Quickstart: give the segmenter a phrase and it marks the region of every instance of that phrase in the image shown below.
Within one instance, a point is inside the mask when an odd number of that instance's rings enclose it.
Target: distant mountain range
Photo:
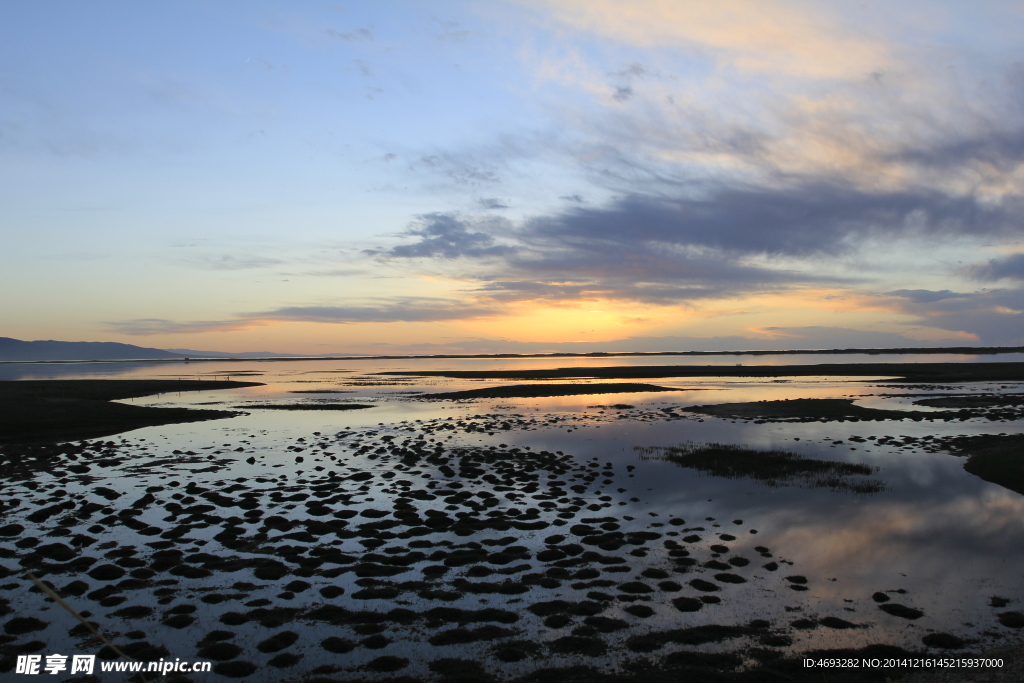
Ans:
[[[269,352],[225,353],[183,349],[165,350],[111,342],[72,342],[48,340],[32,341],[24,341],[0,336],[0,361],[80,361],[103,360],[156,360],[198,358],[296,357],[296,354],[282,354]]]
[[[23,341],[11,338],[0,337],[0,361],[84,360],[172,359],[185,357],[183,355],[164,350],[110,342],[70,342],[49,340],[41,341]]]

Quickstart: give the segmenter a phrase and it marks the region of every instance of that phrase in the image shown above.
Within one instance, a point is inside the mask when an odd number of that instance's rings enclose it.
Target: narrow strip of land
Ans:
[[[571,367],[547,369],[483,370],[445,370],[391,371],[376,373],[382,375],[433,376],[466,379],[495,379],[518,380],[559,379],[644,379],[679,377],[736,377],[740,378],[827,376],[839,377],[882,378],[889,382],[942,383],[980,381],[1024,381],[1024,363],[1018,362],[995,363],[859,363],[796,365],[776,365],[696,366],[692,365],[652,366]]]
[[[312,356],[291,355],[279,356],[198,356],[167,358],[124,358],[67,360],[45,359],[10,358],[0,359],[1,364],[152,363],[258,362],[303,362],[322,360],[363,360],[482,359],[636,357],[679,356],[683,357],[712,356],[816,355],[929,355],[948,354],[977,356],[984,355],[1024,353],[1024,346],[1006,347],[916,347],[882,348],[720,350],[694,351],[621,351],[455,354],[377,355],[362,355],[336,354]]]
[[[488,398],[525,398],[624,393],[682,391],[682,389],[639,383],[607,383],[605,384],[533,384],[491,387],[471,390],[426,394],[415,397],[419,399],[445,399],[450,400]]]
[[[287,403],[279,404],[257,403],[250,404],[240,404],[235,407],[245,410],[253,409],[266,410],[309,411],[341,411],[373,408],[375,406],[371,404],[339,403]]]

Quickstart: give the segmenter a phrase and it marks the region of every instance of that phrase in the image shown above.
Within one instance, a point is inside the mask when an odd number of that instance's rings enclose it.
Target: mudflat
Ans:
[[[937,419],[954,418],[959,414],[951,412],[927,412],[867,408],[856,405],[852,399],[816,399],[807,398],[799,399],[685,406],[681,410],[725,418],[773,421],[824,421],[844,419],[864,420]]]
[[[213,662],[213,678],[254,681],[466,680],[533,682],[902,680],[909,669],[818,669],[803,659],[932,659],[986,653],[1024,632],[1019,581],[1024,507],[1013,479],[1020,472],[1021,390],[1014,382],[909,382],[893,373],[823,376],[816,365],[807,382],[590,380],[595,371],[576,367],[573,378],[480,382],[427,378],[374,376],[397,366],[325,364],[265,366],[258,391],[196,392],[250,385],[235,382],[97,381],[20,383],[8,403],[62,399],[132,408],[239,417],[93,439],[0,443],[0,476],[11,490],[0,503],[0,673],[13,672],[20,652],[97,652],[98,659],[116,659],[21,577],[30,570],[137,660],[193,657]],[[183,390],[125,406],[111,400]],[[249,379],[235,364],[206,373]],[[1005,667],[985,674],[1020,672],[1007,653]],[[789,367],[766,366],[775,378],[793,373]],[[750,371],[720,364],[715,373]],[[557,398],[612,390],[601,397]]]
[[[112,435],[140,427],[207,420],[235,416],[236,412],[220,410],[177,408],[163,408],[128,405],[113,401],[165,393],[260,386],[260,383],[219,380],[38,380],[0,381],[0,442],[77,440]]]
[[[1014,434],[982,435],[957,437],[946,440],[943,445],[955,455],[968,457],[964,467],[966,471],[987,481],[992,482],[1024,495],[1024,434]]]

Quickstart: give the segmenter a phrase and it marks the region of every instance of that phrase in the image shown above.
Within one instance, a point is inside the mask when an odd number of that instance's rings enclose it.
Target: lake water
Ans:
[[[66,598],[119,643],[147,643],[183,660],[224,655],[252,680],[279,680],[320,670],[336,677],[430,676],[431,661],[462,657],[502,676],[579,663],[614,671],[628,658],[656,659],[680,651],[727,651],[773,649],[783,653],[884,643],[922,652],[929,633],[945,633],[982,647],[1015,632],[996,619],[1007,610],[1021,610],[1024,581],[1024,496],[964,472],[962,459],[928,444],[946,436],[1021,432],[1021,423],[985,419],[785,422],[722,419],[683,411],[684,406],[804,398],[850,398],[865,407],[936,412],[912,404],[926,394],[1022,393],[1021,383],[968,383],[928,389],[884,385],[881,378],[672,378],[649,381],[675,391],[461,401],[424,400],[423,395],[518,382],[377,375],[384,371],[670,365],[1016,361],[1021,354],[990,356],[803,356],[275,361],[0,365],[0,378],[231,378],[265,383],[258,387],[166,394],[128,401],[138,405],[225,408],[248,413],[228,419],[148,428],[89,442],[82,454],[21,481],[7,482],[3,523],[26,527],[0,541],[9,575],[1,587],[14,615],[33,616],[48,624],[12,641],[45,652],[96,654],[102,645],[70,632],[77,622],[21,580],[17,564],[43,546],[62,544],[113,569],[107,579],[61,570],[45,577],[60,588],[80,579],[89,586]],[[690,443],[712,442],[790,451],[809,458],[869,465],[883,490],[867,493],[716,477],[645,456],[641,450]],[[710,625],[742,627],[725,637],[689,643],[651,634]],[[268,410],[259,406],[316,401],[371,404],[360,411]],[[600,547],[587,544],[581,525],[626,537]],[[877,593],[923,614],[890,615],[871,597]],[[465,615],[491,607],[506,615],[495,621],[474,621]],[[333,636],[354,646],[348,653],[331,652],[322,642]],[[277,650],[264,641],[282,631],[298,636]],[[31,522],[31,512],[70,502],[65,510]],[[432,534],[427,512],[453,520]],[[458,528],[466,520],[492,520],[489,529]],[[347,533],[333,534],[321,523],[339,519]],[[281,567],[260,573],[257,562],[270,559]],[[239,650],[210,648],[218,636]],[[715,590],[694,588],[693,579],[707,580]],[[373,567],[390,567],[393,575],[373,575]],[[466,610],[456,619],[438,607]],[[240,564],[224,566],[217,558],[239,558]],[[382,519],[401,523],[359,528]],[[559,599],[565,606],[535,607]]]

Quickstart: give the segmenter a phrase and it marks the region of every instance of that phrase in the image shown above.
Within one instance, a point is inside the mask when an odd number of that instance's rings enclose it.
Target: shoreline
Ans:
[[[375,374],[391,376],[445,377],[463,379],[498,379],[509,380],[582,378],[593,379],[647,379],[677,377],[793,377],[820,376],[873,378],[882,382],[935,383],[982,381],[1024,381],[1024,362],[959,363],[946,362],[942,363],[853,363],[806,365],[699,366],[695,365],[578,367],[526,370],[467,370],[383,371]]]
[[[851,355],[856,354],[873,355],[952,354],[975,355],[996,355],[1008,353],[1024,353],[1024,346],[1011,347],[933,347],[871,348],[722,351],[592,352],[563,352],[520,354],[510,353],[498,354],[356,355],[243,357],[196,357],[153,359],[92,359],[70,360],[0,360],[0,365],[12,364],[27,365],[131,363],[180,363],[224,361],[228,362],[307,361],[339,360],[344,361],[364,360],[477,359],[632,357],[682,356],[727,356],[798,355]]]

